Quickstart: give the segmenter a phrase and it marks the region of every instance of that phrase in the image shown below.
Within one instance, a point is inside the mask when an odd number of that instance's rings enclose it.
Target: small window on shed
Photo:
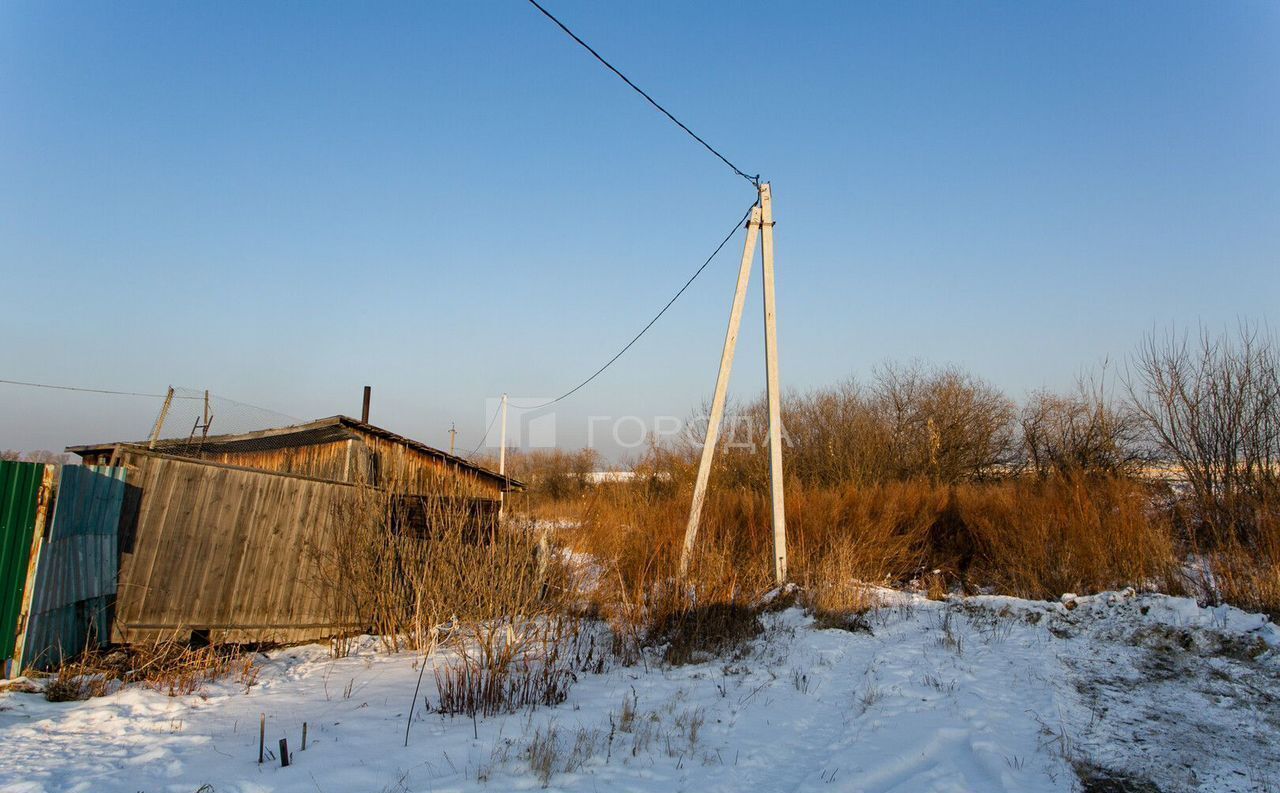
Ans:
[[[381,460],[379,452],[370,452],[368,459],[368,484],[375,487],[379,485],[380,481]]]

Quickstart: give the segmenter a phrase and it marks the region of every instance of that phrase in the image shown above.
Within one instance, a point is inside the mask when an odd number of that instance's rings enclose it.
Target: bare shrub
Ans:
[[[457,659],[434,670],[439,699],[437,709],[441,714],[487,717],[539,706],[553,706],[564,702],[577,676],[569,666],[574,657],[571,649],[579,632],[576,622],[530,622],[514,625],[510,622],[470,625],[456,639]]]
[[[786,458],[789,475],[813,487],[831,487],[845,484],[885,481],[891,474],[890,460],[886,452],[891,445],[892,432],[879,410],[872,394],[853,380],[847,380],[829,388],[821,388],[802,395],[788,395],[783,404],[784,423],[787,430]],[[761,421],[765,427],[766,416],[762,414]]]
[[[1079,378],[1074,393],[1063,396],[1044,391],[1034,392],[1022,409],[1020,423],[1026,461],[1032,473],[1043,478],[1053,475],[1131,475],[1139,473],[1148,456],[1144,451],[1142,418],[1130,405],[1111,398],[1105,386],[1105,371],[1097,378]]]
[[[921,479],[944,483],[996,478],[1010,474],[1018,458],[1016,409],[1012,401],[990,384],[956,367],[928,367],[921,364],[887,363],[876,370],[869,388],[849,379],[833,387],[816,389],[804,394],[787,393],[782,404],[783,438],[788,476],[814,488]],[[763,396],[749,404],[729,407],[718,448],[713,488],[767,492],[767,404]],[[686,456],[696,457],[703,434],[694,434],[685,447]]]
[[[337,507],[332,535],[324,546],[311,549],[318,562],[320,585],[333,600],[335,613],[349,615],[381,636],[390,650],[427,647],[433,630],[445,623],[470,624],[517,618],[525,619],[557,610],[557,597],[565,591],[562,568],[551,558],[538,558],[539,533],[528,522],[513,520],[498,524],[495,510],[444,483],[431,496],[406,495],[398,488],[355,487],[349,499]]]
[[[43,689],[43,693],[46,699],[51,702],[57,702],[78,701],[88,699],[90,695],[87,683],[71,667],[61,667],[57,674],[46,682]]]
[[[585,448],[573,451],[550,449],[508,450],[507,469],[509,475],[525,483],[528,489],[528,500],[533,502],[566,500],[583,496],[591,486],[589,475],[597,468],[598,456],[594,449]]]
[[[1132,397],[1162,455],[1180,471],[1194,493],[1197,510],[1194,516],[1201,538],[1213,545],[1234,536],[1248,543],[1253,540],[1263,512],[1280,500],[1280,353],[1273,338],[1244,323],[1234,335],[1213,335],[1203,327],[1195,338],[1185,334],[1151,335],[1145,340],[1134,360],[1129,385]]]
[[[663,660],[672,666],[705,661],[717,656],[739,654],[750,640],[762,633],[763,629],[755,607],[732,602],[712,602],[705,605],[681,603],[681,607],[665,609],[655,614],[647,635],[650,645],[665,646]]]
[[[886,364],[877,371],[874,392],[877,409],[889,429],[889,457],[896,478],[906,479],[921,476],[944,483],[1001,476],[1015,459],[1015,409],[1012,401],[988,383],[955,367],[930,368],[917,364]]]
[[[46,464],[63,465],[72,463],[75,457],[68,453],[45,450],[30,450],[26,451],[9,449],[0,451],[0,460],[11,461],[19,461]]]

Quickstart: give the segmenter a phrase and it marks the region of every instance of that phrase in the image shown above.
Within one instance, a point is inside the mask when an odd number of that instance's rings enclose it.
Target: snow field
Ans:
[[[485,719],[440,716],[415,702],[408,749],[402,745],[419,664],[411,654],[385,655],[367,638],[350,658],[333,659],[318,645],[275,651],[262,660],[259,681],[249,692],[227,681],[209,685],[199,694],[175,698],[134,686],[85,702],[49,703],[38,694],[0,693],[0,790],[174,793],[212,793],[529,790],[604,791],[844,791],[864,793],[1081,790],[1083,778],[1152,784],[1149,790],[1263,791],[1280,775],[1280,629],[1264,618],[1227,607],[1200,608],[1192,600],[1119,592],[1046,603],[991,596],[940,602],[882,590],[883,605],[868,614],[868,630],[821,629],[797,608],[763,615],[765,633],[735,656],[670,669],[655,662],[581,675],[563,705]],[[259,714],[266,714],[268,763],[257,764]],[[288,737],[294,765],[282,769],[274,756],[280,737]],[[422,682],[427,701],[436,700],[430,667]],[[308,722],[308,748],[300,751],[302,722]],[[428,664],[449,663],[450,653],[440,652]]]

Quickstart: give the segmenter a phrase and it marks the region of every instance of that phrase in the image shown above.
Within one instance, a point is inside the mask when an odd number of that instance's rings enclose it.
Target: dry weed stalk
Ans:
[[[434,670],[439,700],[436,708],[441,714],[487,717],[539,706],[554,706],[564,701],[577,676],[570,666],[575,657],[571,650],[581,632],[577,621],[531,620],[514,624],[509,621],[471,624],[455,638],[456,660]]]
[[[426,647],[432,627],[447,623],[466,624],[533,618],[557,610],[559,593],[563,593],[563,568],[545,555],[539,560],[539,535],[528,521],[514,520],[497,523],[496,502],[483,502],[442,480],[432,495],[405,495],[393,484],[384,488],[354,487],[350,497],[335,512],[333,537],[327,547],[312,549],[320,560],[321,585],[332,600],[334,613],[368,626],[393,651]]]
[[[66,701],[105,695],[121,685],[135,684],[173,696],[182,696],[198,693],[206,684],[228,677],[247,690],[257,683],[259,672],[252,653],[233,646],[215,646],[193,647],[185,640],[174,636],[144,644],[117,648],[113,650],[88,652],[60,666],[53,678],[45,685],[44,694],[51,701]]]

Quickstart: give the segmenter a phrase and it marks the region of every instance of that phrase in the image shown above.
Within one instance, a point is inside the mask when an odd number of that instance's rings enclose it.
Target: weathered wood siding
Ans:
[[[202,451],[199,458],[227,464],[270,471],[295,474],[340,482],[352,481],[350,469],[351,447],[356,440],[341,440],[336,442],[251,451],[217,452]]]
[[[135,451],[125,452],[131,487],[137,487],[121,518],[119,581],[112,640],[134,642],[165,637],[189,638],[191,631],[207,631],[211,642],[294,642],[331,636],[343,630],[364,628],[323,583],[317,556],[326,550],[335,525],[335,510],[344,499],[354,499],[356,488],[342,484]]]
[[[352,475],[370,477],[369,483],[403,493],[418,495],[438,494],[463,497],[498,498],[500,489],[496,481],[483,479],[468,471],[446,463],[439,458],[419,451],[411,447],[371,434],[363,434],[356,444],[354,457],[360,461]]]

